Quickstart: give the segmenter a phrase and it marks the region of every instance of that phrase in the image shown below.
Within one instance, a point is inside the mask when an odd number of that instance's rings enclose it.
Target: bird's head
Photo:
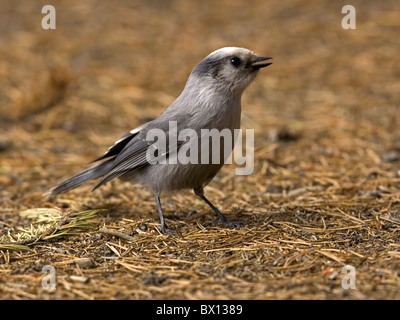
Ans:
[[[267,57],[259,57],[248,49],[235,47],[224,47],[213,52],[196,65],[192,72],[191,76],[196,78],[197,82],[201,84],[205,81],[208,81],[212,85],[219,87],[226,88],[233,91],[242,92],[255,78],[260,68],[269,66],[272,62],[265,62],[273,58]]]

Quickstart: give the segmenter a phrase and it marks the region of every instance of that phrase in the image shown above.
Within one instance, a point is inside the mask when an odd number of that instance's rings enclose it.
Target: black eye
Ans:
[[[238,67],[241,63],[241,59],[237,57],[232,57],[230,61],[233,66]]]

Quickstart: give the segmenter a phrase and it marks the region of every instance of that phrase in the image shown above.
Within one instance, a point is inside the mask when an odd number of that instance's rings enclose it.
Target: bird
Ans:
[[[171,163],[159,161],[154,163],[149,158],[149,152],[170,160],[172,156],[171,148],[156,151],[148,136],[153,131],[165,133],[164,143],[178,151],[182,148],[183,142],[173,142],[173,134],[170,129],[172,123],[176,124],[177,129],[181,130],[189,128],[200,134],[203,129],[213,129],[222,130],[227,129],[231,132],[240,128],[241,106],[241,99],[244,91],[256,77],[260,69],[271,65],[271,57],[260,57],[249,49],[237,47],[225,47],[214,51],[208,55],[193,68],[182,92],[156,119],[143,124],[127,133],[118,140],[101,156],[91,162],[92,166],[78,173],[49,190],[45,195],[53,195],[63,193],[75,188],[90,180],[99,179],[92,191],[112,180],[118,178],[125,181],[150,187],[154,194],[160,221],[159,231],[163,234],[167,234],[167,225],[165,221],[160,199],[161,193],[175,191],[183,189],[190,189],[212,209],[224,225],[232,227],[239,227],[240,223],[228,220],[208,199],[204,193],[204,189],[216,175],[224,164],[223,157],[216,163]],[[228,141],[226,145],[221,138],[220,150],[227,146],[232,151],[234,145]],[[196,156],[199,160],[203,151],[212,146],[202,145]]]

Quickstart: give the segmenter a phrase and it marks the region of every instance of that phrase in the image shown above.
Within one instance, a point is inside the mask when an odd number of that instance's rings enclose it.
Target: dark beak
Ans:
[[[266,63],[261,63],[261,62],[272,59],[272,57],[258,57],[251,65],[253,69],[258,70],[258,69],[266,67],[272,64],[272,62]]]

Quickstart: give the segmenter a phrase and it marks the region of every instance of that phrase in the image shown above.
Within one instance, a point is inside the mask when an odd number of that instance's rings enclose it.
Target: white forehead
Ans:
[[[245,48],[235,47],[225,47],[215,51],[208,55],[211,56],[226,56],[235,55],[240,56],[253,55],[255,54],[251,51]]]

